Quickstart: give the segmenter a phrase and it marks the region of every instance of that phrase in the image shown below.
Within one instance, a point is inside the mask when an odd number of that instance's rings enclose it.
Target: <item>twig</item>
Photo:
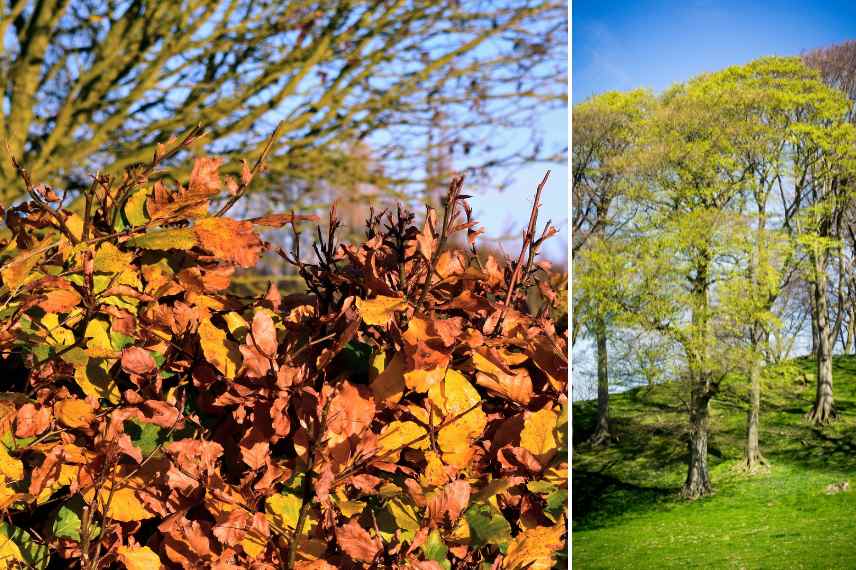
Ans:
[[[325,403],[320,419],[317,425],[315,436],[310,443],[307,467],[303,481],[302,496],[302,502],[292,538],[289,542],[288,550],[286,558],[286,569],[289,570],[293,569],[295,563],[298,546],[298,540],[302,533],[314,493],[312,481],[312,476],[318,448],[318,444],[323,434],[323,431],[332,397]]]
[[[464,176],[458,176],[451,181],[444,205],[444,216],[438,243],[436,248],[432,253],[429,263],[428,271],[421,294],[416,304],[416,309],[419,310],[423,305],[432,284],[436,264],[445,247],[448,238],[451,225],[454,219],[458,197],[463,186]]]
[[[252,180],[261,169],[265,160],[271,149],[274,141],[278,138],[285,121],[281,121],[276,127],[267,141],[261,153],[246,179],[242,178],[241,183],[234,195],[230,197],[224,205],[214,216],[221,217],[231,209],[243,196],[246,192]]]
[[[552,171],[548,170],[537,188],[534,202],[531,210],[529,223],[525,232],[523,242],[509,283],[504,302],[495,326],[491,336],[496,336],[501,332],[504,319],[506,315],[522,271],[524,258],[535,238],[535,231],[537,223],[538,210],[540,206],[540,199],[542,191]],[[530,252],[530,262],[535,255]]]

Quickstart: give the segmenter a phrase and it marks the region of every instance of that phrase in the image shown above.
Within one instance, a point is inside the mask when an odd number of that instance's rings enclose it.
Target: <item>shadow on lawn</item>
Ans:
[[[683,502],[678,498],[679,486],[661,487],[664,473],[685,474],[688,436],[686,415],[675,392],[676,387],[657,386],[652,390],[634,389],[612,398],[610,425],[613,438],[608,447],[592,448],[587,442],[595,427],[596,402],[578,402],[574,404],[572,421],[574,446],[572,508],[574,531],[600,528],[616,523],[619,517],[670,508]],[[821,429],[812,427],[802,418],[811,406],[814,394],[814,383],[806,383],[794,376],[773,379],[765,388],[761,420],[762,452],[776,465],[788,464],[814,470],[856,474],[856,357],[836,357],[834,364],[838,421]],[[738,378],[724,387],[714,403],[716,409],[709,446],[711,469],[723,462],[738,462],[743,455],[748,389],[742,378]],[[810,371],[814,363],[807,359],[795,360],[797,370]]]
[[[675,489],[650,488],[629,484],[614,477],[600,473],[577,470],[572,471],[572,519],[574,530],[589,530],[607,526],[612,518],[638,512],[650,511],[665,502],[676,498]]]

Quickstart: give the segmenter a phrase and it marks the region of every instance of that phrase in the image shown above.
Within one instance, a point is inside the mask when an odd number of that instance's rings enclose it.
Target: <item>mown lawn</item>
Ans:
[[[762,450],[773,468],[767,473],[749,476],[740,470],[748,402],[748,379],[730,377],[712,406],[711,465],[715,496],[690,503],[676,496],[686,474],[686,414],[681,405],[681,386],[665,385],[633,390],[611,398],[612,430],[617,439],[607,448],[590,449],[584,443],[592,429],[595,409],[592,401],[573,405],[574,450],[572,472],[573,564],[579,569],[612,568],[856,568],[856,357],[837,357],[834,372],[838,421],[822,430],[812,428],[801,418],[810,408],[814,393],[813,377],[811,360],[798,359],[765,375],[762,405]],[[827,495],[826,485],[850,480],[851,491]]]

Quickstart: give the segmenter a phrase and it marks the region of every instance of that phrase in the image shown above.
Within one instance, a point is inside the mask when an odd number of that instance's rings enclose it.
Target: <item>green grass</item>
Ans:
[[[772,465],[769,473],[749,476],[740,470],[745,435],[749,380],[738,377],[729,378],[712,404],[710,463],[715,496],[695,501],[680,500],[677,493],[686,475],[687,414],[682,406],[680,385],[664,385],[634,390],[611,397],[611,428],[617,439],[607,448],[591,449],[583,443],[593,430],[595,402],[575,403],[573,410],[574,447],[572,476],[573,564],[580,569],[615,568],[856,568],[856,357],[837,357],[834,366],[835,396],[839,419],[822,430],[812,428],[801,417],[810,409],[814,393],[813,376],[807,385],[799,380],[800,372],[813,373],[813,361],[799,359],[766,374],[762,393],[761,450]],[[826,495],[826,485],[850,479],[852,491]]]

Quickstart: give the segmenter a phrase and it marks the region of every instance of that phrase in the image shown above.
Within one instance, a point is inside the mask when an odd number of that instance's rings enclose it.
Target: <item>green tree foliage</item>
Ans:
[[[581,121],[584,145],[575,149],[575,228],[584,229],[575,240],[580,317],[618,312],[614,322],[660,336],[681,350],[689,416],[689,466],[683,494],[692,498],[712,492],[707,466],[708,405],[727,373],[743,373],[749,377],[749,415],[747,421],[746,466],[750,471],[765,464],[759,443],[761,371],[770,340],[784,318],[777,302],[781,291],[797,276],[809,281],[812,291],[811,311],[818,335],[816,398],[808,419],[821,425],[833,417],[831,351],[841,326],[845,296],[841,293],[847,265],[842,250],[843,226],[853,208],[852,178],[856,137],[847,96],[827,83],[800,59],[770,57],[702,76],[668,90],[635,119],[637,140],[617,149],[606,159],[594,158],[584,166],[582,156],[593,156],[591,140],[604,140],[591,121]],[[605,247],[606,227],[620,219],[623,248]],[[607,187],[612,189],[602,197],[590,189]],[[602,101],[616,101],[621,94],[606,94]],[[632,99],[638,92],[623,94]]]
[[[575,283],[575,328],[584,327],[595,339],[597,363],[598,405],[597,428],[591,442],[599,444],[609,440],[608,416],[609,379],[608,338],[612,322],[620,313],[622,306],[622,292],[628,257],[625,252],[626,240],[622,230],[630,215],[627,198],[632,186],[632,165],[626,160],[639,136],[639,128],[653,102],[652,94],[642,90],[627,93],[611,92],[591,98],[573,108],[574,147],[573,156],[574,201],[573,212],[574,226],[573,245],[575,271],[579,277]]]

